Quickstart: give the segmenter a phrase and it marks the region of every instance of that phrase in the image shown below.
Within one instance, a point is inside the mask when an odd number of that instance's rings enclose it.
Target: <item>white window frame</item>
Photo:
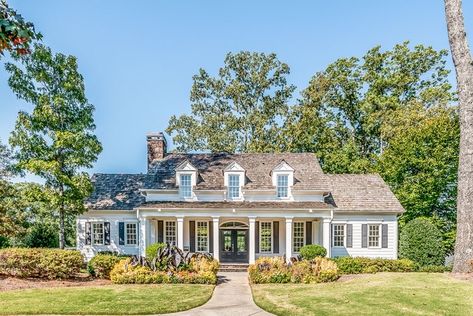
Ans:
[[[345,248],[347,244],[347,229],[346,224],[340,223],[333,223],[332,226],[332,235],[331,233],[332,239],[332,247],[337,248]],[[343,227],[343,245],[335,245],[335,226],[339,226]]]
[[[174,223],[174,244],[170,243],[169,243],[172,247],[173,245],[177,246],[177,221],[171,220],[166,220],[165,222],[164,220],[163,231],[163,239],[164,243],[168,243],[167,224],[168,223]]]
[[[193,187],[192,189],[193,183],[193,178],[192,180],[193,175],[190,173],[180,173],[179,176],[179,192],[181,197],[185,199],[192,199],[193,193]],[[190,181],[189,190],[189,194],[188,196],[184,194],[184,187],[182,184],[182,178],[185,177],[189,177],[189,183]]]
[[[298,251],[296,251],[295,239],[295,229],[296,223],[302,223],[303,238],[303,242],[301,248],[306,245],[306,222],[302,221],[294,221],[292,226],[292,244],[293,252],[297,254],[300,252]]]
[[[228,198],[232,200],[237,200],[241,199],[241,194],[242,196],[241,189],[241,174],[239,173],[229,173],[228,176]],[[232,196],[231,194],[232,190],[230,189],[235,188],[235,186],[231,186],[231,178],[233,177],[238,177],[238,196]]]
[[[273,223],[272,221],[260,221],[259,224],[259,253],[269,254],[273,253],[273,240],[274,236]],[[270,250],[268,251],[263,251],[261,248],[262,242],[262,225],[263,223],[267,224],[268,222],[270,225]]]
[[[91,222],[91,245],[100,246],[106,245],[105,244],[105,222],[101,221],[96,221],[98,222]],[[94,226],[100,224],[102,225],[102,242],[100,243],[95,243],[95,233]]]
[[[125,245],[128,246],[137,246],[139,241],[138,240],[138,222],[124,222],[125,230]],[[135,225],[135,243],[129,243],[128,240],[128,226],[126,226],[130,224]]]
[[[276,175],[276,195],[278,199],[289,199],[290,197],[290,175],[286,173],[280,173]],[[286,196],[279,196],[279,188],[283,186],[279,186],[279,181],[280,177],[285,177],[287,178],[287,182],[285,187],[286,189]]]
[[[367,247],[369,248],[378,249],[376,248],[381,248],[382,240],[382,225],[378,223],[371,223],[367,224]],[[374,227],[378,227],[378,245],[376,246],[370,246],[370,227]]]
[[[209,252],[210,242],[210,226],[208,221],[196,221],[195,236],[195,243],[196,241],[195,247],[195,251],[198,252],[207,253]],[[199,242],[198,229],[199,223],[205,223],[207,227],[206,250],[199,250]]]

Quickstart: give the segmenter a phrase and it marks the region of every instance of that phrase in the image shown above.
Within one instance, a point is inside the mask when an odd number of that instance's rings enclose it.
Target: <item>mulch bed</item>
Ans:
[[[16,290],[20,289],[41,288],[65,287],[88,286],[99,286],[112,284],[110,280],[100,279],[95,279],[85,274],[82,274],[73,279],[57,280],[53,280],[34,278],[17,278],[5,276],[0,276],[0,291]]]

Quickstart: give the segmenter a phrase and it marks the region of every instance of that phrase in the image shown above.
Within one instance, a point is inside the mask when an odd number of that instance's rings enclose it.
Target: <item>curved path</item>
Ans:
[[[177,315],[181,316],[186,315],[217,315],[221,316],[230,315],[246,316],[251,315],[261,316],[266,315],[273,315],[258,307],[254,302],[248,280],[248,276],[247,272],[227,272],[223,273],[219,273],[218,276],[219,280],[211,298],[207,303],[199,307],[186,311],[166,315]]]

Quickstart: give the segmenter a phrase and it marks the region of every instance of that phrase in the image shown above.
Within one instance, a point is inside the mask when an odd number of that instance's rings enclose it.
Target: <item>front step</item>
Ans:
[[[227,264],[223,263],[225,264],[220,264],[219,271],[220,272],[247,272],[249,264]]]

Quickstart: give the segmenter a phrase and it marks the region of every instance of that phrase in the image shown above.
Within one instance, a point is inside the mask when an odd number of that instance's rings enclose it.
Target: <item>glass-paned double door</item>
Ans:
[[[248,230],[224,229],[220,229],[220,260],[223,262],[248,262]]]

